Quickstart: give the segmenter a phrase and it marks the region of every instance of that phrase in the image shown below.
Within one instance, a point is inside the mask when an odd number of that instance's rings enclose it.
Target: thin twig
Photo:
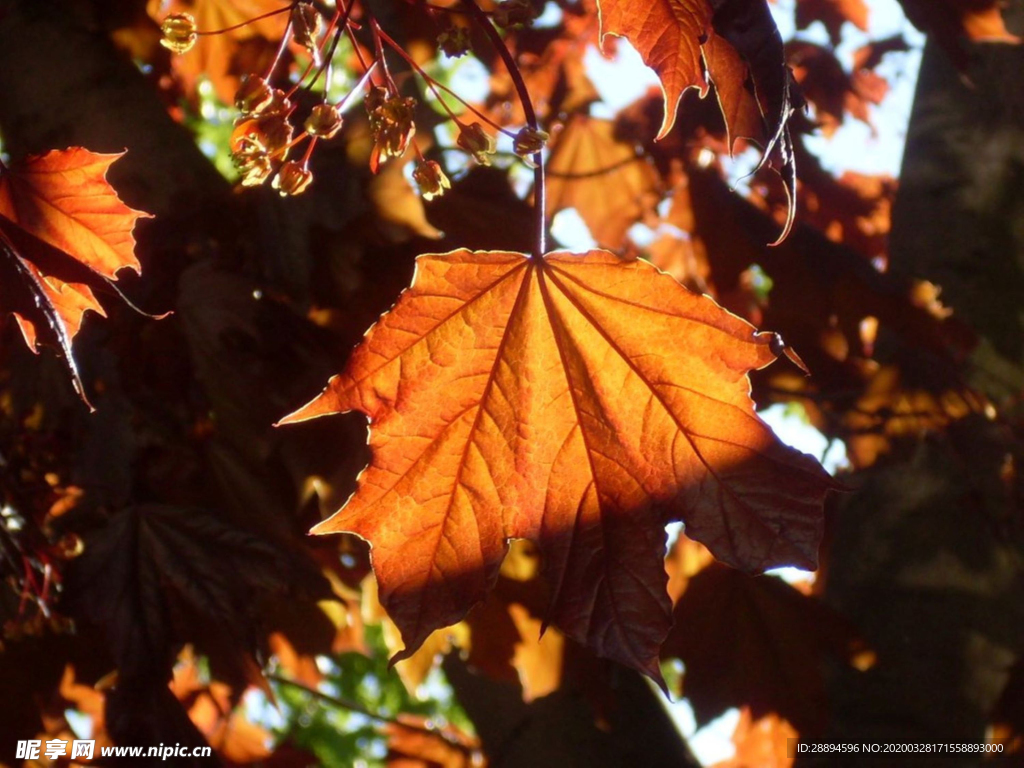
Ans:
[[[292,33],[293,25],[289,19],[276,53],[273,60],[269,66],[265,79],[269,81],[280,62],[284,52],[288,45]]]
[[[304,87],[307,92],[311,91],[325,70],[327,66],[332,60],[342,34],[347,25],[347,20],[335,30],[334,36],[325,56],[324,61],[315,73],[312,79]]]
[[[364,71],[368,71],[371,67],[366,62],[355,34],[352,24],[345,24],[345,31],[353,47],[355,53]],[[356,0],[351,0],[350,7],[354,7]],[[344,0],[338,0],[340,4],[344,7]]]
[[[8,530],[6,522],[0,519],[0,546],[0,554],[9,562],[12,573],[17,575],[18,567],[18,562],[16,556],[20,554],[21,550],[20,546],[12,533]],[[14,555],[9,551],[8,546],[13,549]]]
[[[452,89],[437,80],[430,75],[382,29],[374,22],[374,29],[379,34],[381,39],[409,64],[413,71],[421,76],[437,100],[449,115],[452,120],[459,124],[458,117],[444,100],[437,89],[441,89],[453,97],[466,108],[498,131],[510,137],[514,137],[514,134],[498,125],[486,115],[464,100]]]
[[[386,81],[390,88],[392,93],[397,93],[399,89],[392,76],[385,57],[381,35],[382,31],[375,19],[371,17],[370,21],[377,59],[380,63]]]
[[[448,736],[439,729],[415,725],[395,717],[380,714],[369,709],[359,702],[331,695],[297,681],[275,674],[265,674],[267,679],[277,683],[299,689],[327,704],[357,713],[377,722],[394,725],[413,731],[436,737],[441,739],[451,746],[468,755],[472,755],[474,749]]]
[[[646,159],[641,153],[633,157],[627,158],[604,167],[589,171],[573,172],[563,172],[547,170],[546,174],[548,178],[554,178],[568,180],[581,180],[594,178],[614,172],[622,168],[637,162],[642,162]]]
[[[486,13],[484,13],[474,0],[462,0],[464,5],[487,35],[506,66],[521,102],[528,125],[534,131],[540,130],[537,116],[527,87],[515,59],[505,44],[500,34]],[[547,236],[545,174],[541,150],[533,155],[534,167],[534,202],[537,221],[537,237],[534,258],[539,259],[545,254]]]
[[[290,99],[300,87],[305,78],[312,72],[314,67],[318,67],[322,65],[321,56],[333,31],[335,26],[338,22],[341,12],[339,9],[331,19],[327,27],[321,42],[317,43],[313,51],[311,51],[312,57],[311,59],[291,89],[287,92],[286,97]]]
[[[216,30],[196,31],[197,36],[205,36],[222,34],[239,29],[252,24],[263,19],[277,15],[282,13],[291,11],[298,3],[294,2],[287,6],[262,14],[237,24],[224,28]]]
[[[348,7],[343,3],[339,3],[339,7],[327,28],[321,44],[326,53],[311,81],[304,87],[306,91],[310,92],[323,73],[331,64],[343,31],[352,34],[352,26],[351,15],[354,8],[354,0]],[[309,66],[288,94],[289,97],[296,92],[309,72]],[[328,46],[326,42],[331,35],[334,31],[333,39]],[[329,83],[325,89],[325,94],[329,87]],[[360,54],[360,62],[362,58]]]

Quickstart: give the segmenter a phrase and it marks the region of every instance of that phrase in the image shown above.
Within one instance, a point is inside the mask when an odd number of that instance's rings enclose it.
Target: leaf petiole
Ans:
[[[461,0],[470,14],[487,35],[495,49],[505,64],[521,102],[528,125],[534,131],[540,130],[536,113],[527,87],[515,59],[488,15],[478,6],[475,0]],[[537,232],[533,258],[538,259],[542,258],[547,249],[547,234],[545,173],[542,152],[539,151],[532,156],[535,165],[534,172],[534,203],[537,222]]]

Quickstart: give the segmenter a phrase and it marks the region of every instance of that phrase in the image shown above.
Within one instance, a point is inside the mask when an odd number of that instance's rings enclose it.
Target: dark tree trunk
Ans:
[[[1021,521],[1021,393],[1024,389],[1024,99],[1020,84],[1024,71],[1024,47],[988,44],[972,46],[970,70],[964,76],[956,70],[946,52],[933,41],[926,46],[894,214],[891,257],[892,270],[941,285],[943,302],[977,331],[981,339],[974,356],[962,366],[963,379],[988,396],[1001,412],[997,420],[969,417],[940,432],[919,436],[852,479],[857,491],[837,500],[832,511],[834,535],[825,598],[857,622],[879,659],[870,672],[839,672],[831,687],[831,726],[825,738],[859,743],[884,741],[977,742],[984,739],[995,707],[1024,648],[1024,552]],[[1024,2],[1013,0],[1006,14],[1012,30],[1024,32]],[[977,757],[915,760],[918,765],[978,765]],[[831,760],[821,765],[867,765],[863,759]]]

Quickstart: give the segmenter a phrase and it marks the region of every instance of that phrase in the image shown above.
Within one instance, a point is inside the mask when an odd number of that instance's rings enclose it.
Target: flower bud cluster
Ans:
[[[450,189],[450,181],[436,161],[426,160],[419,163],[413,172],[413,177],[420,189],[422,196],[428,201],[443,194],[445,190]]]
[[[537,167],[533,156],[544,149],[550,136],[547,132],[526,126],[516,134],[513,144],[513,151],[518,156],[530,167]]]
[[[437,41],[440,48],[449,58],[458,58],[467,54],[471,48],[471,40],[469,30],[467,27],[453,25],[445,30],[438,36]]]
[[[398,157],[404,155],[416,129],[413,118],[416,105],[414,98],[391,94],[386,86],[374,86],[366,96],[365,105],[369,119],[371,133],[374,140],[374,158],[379,162],[379,158]]]
[[[536,9],[530,0],[502,0],[494,11],[494,22],[504,28],[523,26],[530,24],[538,15]]]
[[[183,54],[190,50],[197,40],[197,29],[195,21],[190,13],[178,13],[167,16],[161,24],[162,37],[160,41],[161,45],[177,54]]]
[[[287,93],[270,82],[273,71],[289,40],[307,50],[313,59],[305,73],[317,66],[315,80],[329,64],[321,60],[325,24],[323,16],[312,2],[300,1],[279,10],[288,14],[287,38],[283,42],[266,76],[251,74],[242,78],[233,101],[239,113],[232,139],[232,160],[240,174],[243,187],[259,186],[271,181],[273,188],[288,196],[301,194],[314,180],[308,161],[316,141],[333,139],[343,127],[342,106],[323,102],[313,107],[302,123],[303,132],[295,139],[294,107],[289,98],[299,88],[298,84]],[[385,85],[371,85],[364,101],[374,145],[369,166],[376,173],[382,160],[404,157],[415,136],[417,99],[399,94],[382,56],[379,37],[376,65],[383,70]],[[190,50],[200,35],[227,33],[239,25],[222,30],[197,30],[194,18],[186,12],[167,16],[161,25],[162,45],[178,54]],[[445,105],[459,130],[455,143],[482,165],[489,165],[496,148],[495,137],[479,122],[465,124]],[[412,176],[427,201],[439,196],[452,187],[439,162],[420,157]],[[505,27],[529,24],[538,10],[532,0],[501,0],[493,12],[494,22]],[[461,57],[471,49],[470,28],[459,23],[452,23],[438,38],[438,46],[448,57]],[[514,136],[513,151],[529,165],[546,144],[549,134],[526,126]],[[376,26],[375,31],[402,55],[425,78],[435,94],[440,85],[422,70]],[[301,161],[289,159],[290,150],[307,138],[310,142]],[[336,29],[335,41],[342,34],[343,27]]]
[[[292,32],[294,41],[307,50],[314,59],[319,59],[318,51],[319,39],[324,27],[323,18],[319,11],[310,2],[299,2],[293,9],[291,15]]]

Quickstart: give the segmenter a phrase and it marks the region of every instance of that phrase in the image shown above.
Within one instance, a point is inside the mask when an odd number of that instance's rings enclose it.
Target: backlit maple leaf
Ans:
[[[705,76],[701,46],[711,34],[711,7],[706,0],[657,0],[647,3],[637,4],[615,0],[599,0],[601,25],[600,38],[612,35],[626,37],[642,56],[645,63],[659,75],[665,99],[664,119],[657,138],[665,136],[673,125],[678,104],[683,92],[690,87],[698,87],[701,97],[707,96],[709,85]]]
[[[237,705],[238,697],[230,686],[218,680],[203,681],[199,663],[192,646],[188,645],[179,654],[170,689],[187,710],[189,718],[214,750],[230,765],[245,765],[265,762],[271,753],[269,745],[273,737],[264,727],[247,719],[244,707]]]
[[[795,19],[797,29],[806,29],[815,22],[820,21],[827,30],[833,47],[841,42],[843,25],[848,22],[863,32],[868,31],[869,9],[865,0],[797,0]]]
[[[640,155],[637,146],[615,137],[615,123],[576,114],[557,136],[547,167],[547,213],[549,217],[562,209],[575,208],[586,224],[594,240],[603,247],[616,249],[622,247],[628,229],[645,214],[653,211],[658,199],[659,176],[648,160]]]
[[[625,37],[659,77],[664,97],[664,117],[656,138],[661,140],[671,131],[683,92],[694,87],[704,99],[713,83],[725,125],[730,152],[735,138],[744,137],[757,141],[764,148],[758,170],[768,163],[780,173],[789,198],[787,216],[782,232],[773,244],[781,243],[790,233],[795,212],[796,178],[794,148],[789,126],[790,116],[804,104],[786,65],[782,40],[766,3],[737,0],[654,0],[642,4],[620,0],[598,0],[601,25],[600,40],[609,35]]]
[[[403,634],[407,657],[437,628],[456,622],[493,587],[511,537],[537,542],[552,595],[546,618],[599,653],[660,678],[656,656],[672,620],[663,562],[667,521],[684,520],[689,534],[726,562],[754,573],[784,563],[813,567],[822,526],[821,503],[832,482],[814,460],[783,445],[754,413],[746,373],[772,362],[771,338],[643,262],[627,262],[608,252],[554,253],[537,260],[518,253],[461,251],[419,257],[414,284],[357,347],[348,365],[315,400],[284,419],[284,423],[358,409],[370,417],[373,458],[344,509],[314,529],[315,534],[349,530],[369,540],[382,603]]]
[[[658,133],[659,140],[671,130],[682,94],[689,88],[697,88],[702,98],[706,96],[712,82],[715,86],[729,137],[729,146],[740,136],[760,140],[765,138],[764,123],[757,100],[747,85],[749,72],[748,63],[727,40],[717,34],[713,24],[713,4],[707,0],[658,0],[640,4],[614,0],[599,0],[601,23],[600,39],[612,35],[625,37],[641,55],[645,63],[656,71],[661,81],[665,104],[663,123]]]
[[[735,756],[714,764],[710,768],[791,768],[795,759],[789,756],[789,747],[800,735],[787,721],[773,714],[755,719],[749,708],[744,707],[740,711],[740,717],[732,738],[736,751]]]
[[[135,256],[133,230],[138,219],[149,215],[125,206],[106,179],[106,171],[122,154],[97,154],[76,146],[64,151],[55,150],[8,167],[0,166],[0,310],[13,313],[29,346],[34,352],[40,342],[59,347],[68,365],[77,391],[84,396],[70,344],[80,327],[85,310],[105,314],[92,291],[110,286],[120,268],[128,268],[138,272],[141,266]]]
[[[711,34],[702,47],[708,73],[715,87],[726,130],[727,147],[732,151],[734,141],[741,137],[762,141],[766,139],[764,121],[755,94],[747,87],[748,65],[732,45],[719,35]]]

